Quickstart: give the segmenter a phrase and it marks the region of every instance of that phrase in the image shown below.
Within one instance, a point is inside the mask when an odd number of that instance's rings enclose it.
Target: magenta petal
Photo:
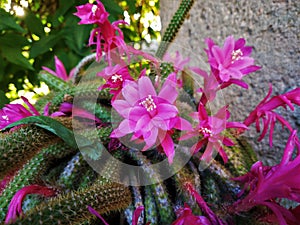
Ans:
[[[154,96],[156,96],[157,95],[152,83],[149,77],[143,76],[138,81],[139,94],[139,98],[142,99],[148,97],[149,95]]]
[[[130,109],[131,111],[131,106],[127,101],[121,100],[116,100],[112,102],[112,105],[113,107],[122,117],[127,118],[129,117]]]
[[[170,129],[167,125],[165,121],[166,120],[164,120],[161,118],[157,116],[151,119],[151,123],[156,127],[163,130],[168,130]]]
[[[176,106],[170,104],[166,104],[162,103],[157,105],[157,112],[159,113],[156,115],[164,119],[169,119],[174,117],[178,114],[178,110],[177,110]]]
[[[175,124],[175,128],[177,128],[179,130],[191,131],[193,129],[192,126],[189,121],[186,120],[180,117],[177,118],[177,123]]]
[[[62,62],[59,60],[57,56],[53,57],[55,58],[55,61],[56,73],[58,77],[65,81],[68,80],[68,76],[64,66]]]
[[[224,60],[224,56],[222,51],[220,47],[218,46],[213,46],[212,48],[212,52],[218,64],[222,64]]]
[[[37,115],[41,115],[40,114],[35,108],[28,100],[28,99],[22,96],[21,97],[24,102],[29,108],[30,110],[33,114],[34,115],[39,116]]]
[[[138,206],[135,210],[132,217],[132,225],[137,225],[138,223],[138,219],[140,215],[144,210],[144,206]]]
[[[139,94],[137,90],[137,86],[135,82],[133,81],[126,80],[124,83],[124,86],[122,90],[122,93],[126,101],[132,106],[136,104],[140,98],[139,99]]]
[[[150,122],[150,118],[148,114],[144,114],[142,117],[141,115],[137,122],[135,128],[134,132],[135,131],[136,132],[141,131],[143,133],[145,130],[146,132],[150,130],[149,127]]]
[[[88,209],[90,212],[91,213],[98,217],[100,220],[101,218],[101,220],[105,225],[109,225],[99,213],[94,209],[90,206],[88,206]]]
[[[161,144],[170,164],[174,163],[173,162],[173,160],[175,153],[174,148],[174,144],[172,139],[170,135],[167,133],[166,133],[163,140],[161,140]],[[159,138],[161,138],[160,134],[159,133]]]
[[[150,130],[150,136],[148,136],[148,137],[144,139],[146,143],[146,145],[150,147],[154,145],[157,139],[158,133],[158,129],[154,127],[154,128]]]
[[[172,104],[174,103],[176,99],[178,94],[176,88],[177,85],[176,80],[176,75],[177,74],[173,73],[169,75],[169,76],[166,80],[161,90],[160,91],[158,96],[168,101],[168,102]],[[172,76],[175,76],[175,80],[174,82],[174,77]]]

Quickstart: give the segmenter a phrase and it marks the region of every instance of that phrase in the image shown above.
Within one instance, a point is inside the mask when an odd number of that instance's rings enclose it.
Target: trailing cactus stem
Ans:
[[[65,81],[54,75],[49,73],[49,72],[43,70],[43,71],[40,72],[39,75],[40,80],[45,82],[49,87],[51,90],[58,91],[70,88],[71,86],[71,84]]]
[[[1,195],[0,202],[0,221],[4,219],[10,201],[16,192],[20,189],[30,184],[34,184],[40,180],[40,176],[46,171],[52,161],[62,158],[77,151],[69,147],[65,143],[60,141],[57,138],[58,142],[54,144],[48,145],[50,146],[44,148],[24,165],[16,174],[7,186],[6,186]]]
[[[23,163],[33,157],[42,147],[47,145],[55,136],[44,130],[33,125],[28,125],[21,127],[16,130],[3,133],[0,133],[0,180],[11,170],[15,170],[21,167]]]
[[[65,225],[86,220],[88,218],[94,216],[88,211],[87,206],[89,205],[99,212],[101,214],[105,214],[114,211],[118,211],[126,208],[132,201],[129,188],[120,184],[112,183],[108,183],[104,185],[96,181],[93,185],[87,188],[76,191],[50,199],[48,202],[44,203],[29,211],[23,219],[18,220],[15,224],[25,225],[40,224],[47,225],[60,224]]]
[[[162,58],[164,55],[169,45],[174,39],[178,32],[181,26],[184,21],[187,14],[191,8],[194,2],[194,0],[182,0],[177,10],[173,16],[165,31],[164,35],[163,33],[162,41],[156,53],[156,57]]]

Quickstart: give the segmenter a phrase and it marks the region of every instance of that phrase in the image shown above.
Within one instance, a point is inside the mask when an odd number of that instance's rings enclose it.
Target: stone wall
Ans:
[[[173,50],[179,49],[191,57],[193,65],[204,66],[199,59],[206,60],[206,56],[202,50],[205,48],[204,39],[210,36],[218,45],[223,45],[223,42],[228,35],[233,35],[236,39],[242,37],[246,39],[248,45],[254,46],[252,55],[256,61],[256,65],[262,66],[261,70],[245,77],[244,79],[249,85],[248,91],[233,85],[224,93],[226,103],[231,104],[231,120],[242,121],[248,114],[267,93],[269,83],[273,84],[273,94],[279,94],[296,87],[300,87],[300,42],[300,21],[299,17],[300,11],[300,1],[294,0],[264,0],[260,1],[238,0],[215,0],[211,1],[203,0],[196,0],[177,37],[171,46]],[[256,142],[258,136],[253,127],[246,134],[249,138],[250,142],[254,145],[260,159],[269,164],[273,164],[279,162],[289,134],[287,129],[282,130],[278,123],[274,135],[274,145],[271,149],[268,144],[268,137],[267,135],[261,143]],[[161,15],[163,30],[167,26],[168,22],[176,10],[180,2],[177,0],[161,0]],[[299,129],[300,125],[300,109],[298,106],[295,113],[288,111],[286,114],[284,110],[277,110],[283,115],[288,118],[291,124]]]

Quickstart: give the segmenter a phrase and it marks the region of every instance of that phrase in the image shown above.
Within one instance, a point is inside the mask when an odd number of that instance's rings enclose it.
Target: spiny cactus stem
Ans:
[[[192,6],[194,2],[194,0],[182,0],[178,8],[167,27],[165,32],[162,38],[162,41],[156,53],[156,57],[162,58],[164,55],[169,45],[174,39],[178,32],[187,14]]]

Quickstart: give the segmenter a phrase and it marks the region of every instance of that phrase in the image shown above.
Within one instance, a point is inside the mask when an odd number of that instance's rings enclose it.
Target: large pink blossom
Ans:
[[[231,209],[236,213],[250,210],[253,206],[262,205],[269,207],[275,214],[280,225],[285,225],[290,224],[294,225],[298,224],[297,219],[291,210],[289,210],[280,205],[276,200],[284,198],[300,203],[300,155],[297,155],[293,160],[293,153],[296,143],[296,130],[294,130],[289,138],[280,163],[274,166],[264,166],[262,162],[259,161],[252,165],[250,172],[240,177],[233,179],[244,184],[244,189],[242,193],[249,189],[248,195],[235,203]],[[291,221],[288,224],[287,221]]]
[[[1,110],[0,108],[0,129],[2,129],[10,124],[27,117],[32,116],[37,116],[41,114],[35,109],[35,108],[28,100],[28,99],[22,96],[21,98],[28,107],[30,109],[25,108],[23,105],[19,104],[9,104],[5,105]]]
[[[216,77],[219,83],[228,82],[232,80],[241,80],[245,75],[260,69],[260,67],[254,65],[254,59],[250,57],[252,51],[252,47],[248,46],[245,46],[245,39],[241,38],[235,41],[233,35],[226,38],[223,47],[217,46],[212,39],[206,39],[206,43],[208,47],[206,51],[211,68],[213,73]]]
[[[89,45],[96,45],[96,58],[98,62],[102,59],[103,51],[108,55],[106,59],[110,65],[112,60],[111,55],[111,50],[118,50],[120,55],[121,55],[127,50],[123,34],[121,30],[118,26],[120,24],[125,24],[125,21],[121,20],[111,23],[108,19],[108,13],[105,9],[102,3],[98,0],[97,0],[97,4],[92,4],[88,3],[84,5],[77,6],[77,11],[74,15],[78,16],[81,20],[78,24],[95,24],[98,26],[92,30],[90,36],[89,41]]]
[[[285,93],[281,95],[273,96],[271,99],[270,97],[272,93],[272,86],[270,85],[269,91],[265,98],[263,99],[244,121],[245,126],[249,126],[253,123],[255,123],[257,132],[260,132],[260,119],[262,119],[263,125],[263,129],[261,134],[259,138],[259,141],[264,138],[269,128],[270,130],[269,139],[269,143],[272,147],[272,140],[273,132],[275,125],[276,121],[280,122],[283,126],[287,127],[289,131],[292,131],[293,129],[289,122],[281,116],[272,110],[274,110],[281,106],[285,108],[289,107],[293,112],[294,108],[293,104],[300,105],[300,88],[293,89],[293,90]],[[297,140],[298,149],[300,146],[299,140]]]
[[[43,186],[37,185],[30,185],[22,188],[18,191],[16,193],[12,199],[9,205],[9,206],[5,221],[5,224],[9,224],[14,222],[18,217],[23,215],[22,207],[22,203],[27,194],[38,194],[47,197],[55,196],[56,194],[56,190],[50,187]]]
[[[50,68],[46,67],[43,66],[42,69],[59,78],[65,81],[67,81],[73,78],[74,74],[74,69],[70,71],[70,74],[68,75],[64,66],[62,62],[61,62],[57,56],[54,57],[55,61],[55,71],[51,70]]]
[[[207,112],[203,104],[200,101],[198,108],[198,112],[192,113],[191,116],[197,123],[196,127],[192,130],[180,137],[180,140],[186,140],[196,136],[201,138],[192,146],[191,150],[194,154],[198,152],[203,146],[207,146],[206,147],[201,159],[208,163],[212,160],[214,149],[220,154],[225,164],[228,160],[227,155],[223,148],[223,145],[231,146],[235,144],[228,138],[222,135],[222,132],[229,128],[239,128],[248,129],[244,124],[237,122],[229,122],[227,121],[230,115],[226,105],[218,111],[214,116],[208,116]]]
[[[139,139],[145,141],[145,146],[142,150],[146,150],[156,144],[160,144],[168,158],[170,164],[172,163],[175,152],[174,151],[174,144],[170,134],[172,133],[172,129],[187,130],[191,129],[191,125],[185,120],[178,116],[178,110],[175,103],[178,93],[176,89],[176,74],[172,73],[167,78],[158,94],[157,93],[149,77],[143,76],[139,78],[136,82],[127,80],[119,96],[112,104],[113,107],[124,119],[114,131],[111,136],[117,138],[122,137],[128,134],[133,134],[132,139]]]

